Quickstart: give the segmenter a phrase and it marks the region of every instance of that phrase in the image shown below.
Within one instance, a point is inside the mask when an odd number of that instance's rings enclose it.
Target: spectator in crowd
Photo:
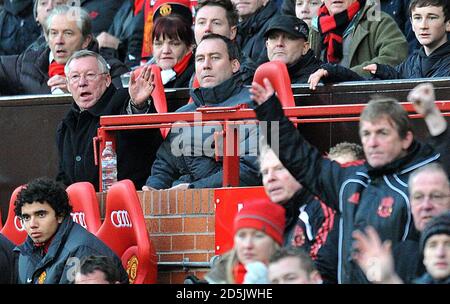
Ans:
[[[322,4],[322,0],[284,0],[280,10],[283,15],[288,15],[295,16],[303,21],[307,24],[310,29],[311,27],[311,23],[313,18],[318,16],[319,9]]]
[[[146,66],[139,75],[132,74],[128,91],[124,89],[116,90],[112,84],[107,63],[99,54],[86,50],[81,50],[73,54],[67,62],[65,68],[68,90],[72,95],[74,102],[57,129],[57,145],[59,156],[59,169],[57,180],[69,185],[76,182],[85,181],[92,183],[97,191],[99,190],[99,169],[95,164],[92,140],[97,134],[97,130],[99,126],[100,116],[122,114],[137,114],[155,112],[153,104],[149,98],[154,86],[150,74],[150,69]],[[117,133],[117,157],[118,179],[130,178],[137,187],[142,187],[149,173],[156,151],[162,140],[159,129],[150,129],[148,130],[125,131]]]
[[[348,164],[353,163],[356,161],[361,161],[365,159],[363,148],[359,144],[346,142],[341,142],[330,148],[328,154],[328,158],[333,160],[341,164]]]
[[[192,52],[194,41],[194,36],[191,28],[191,24],[186,23],[181,17],[175,16],[167,16],[158,18],[154,24],[152,36],[153,38],[153,55],[155,64],[159,66],[161,70],[161,76],[164,87],[171,88],[189,87],[190,80],[194,71],[194,57]]]
[[[129,278],[119,259],[103,242],[78,224],[73,222],[70,213],[72,209],[66,192],[61,185],[47,178],[39,178],[28,183],[19,193],[15,205],[15,213],[22,221],[28,236],[25,242],[14,249],[19,254],[18,261],[18,282],[24,284],[62,284],[73,283],[76,265],[83,257],[91,255],[103,255],[111,257],[120,272],[120,282],[126,282]]]
[[[275,153],[266,144],[262,144],[260,156],[260,167],[263,184],[267,194],[271,201],[282,205],[286,210],[285,245],[304,249],[314,261],[325,283],[337,283],[337,254],[339,214],[315,197],[298,182],[281,163]],[[339,162],[343,166],[360,164],[363,157],[362,149],[359,145],[347,143],[341,143],[330,149],[329,158]]]
[[[404,36],[393,19],[384,12],[380,12],[379,20],[373,21],[368,19],[376,18],[370,14],[377,8],[365,0],[347,0],[340,2],[336,2],[332,0],[325,0],[319,11],[319,15],[317,19],[313,20],[311,28],[312,32],[310,41],[311,47],[314,51],[317,57],[325,62],[338,64],[351,70],[364,77],[368,77],[369,73],[362,68],[372,63],[395,65],[400,63],[408,54],[407,47],[407,43]]]
[[[80,0],[76,2],[78,2],[81,8],[88,12],[92,22],[92,32],[94,36],[98,35],[102,32],[108,30],[114,17],[124,1],[127,0],[104,0],[100,1],[96,0]]]
[[[447,38],[447,33],[450,32],[450,8],[447,0],[412,0],[410,7],[410,11],[412,22],[414,32],[421,46],[420,50],[410,55],[401,63],[394,67],[384,64],[374,63],[363,67],[363,70],[370,72],[376,79],[391,79],[441,77],[445,77],[450,76],[450,43]],[[336,81],[366,80],[366,79],[348,69],[331,64],[325,64],[322,68],[313,74],[309,80],[311,89],[315,89],[317,83],[325,78],[329,81],[338,82]]]
[[[67,0],[35,0],[33,8],[33,15],[35,19],[37,24],[41,27],[41,32],[40,36],[36,39],[30,47],[34,48],[38,48],[42,44],[46,45],[46,31],[44,28],[46,25],[46,20],[50,13],[53,8],[57,6],[67,4]]]
[[[265,199],[259,200],[243,202],[243,207],[235,216],[233,228],[234,242],[234,247],[217,261],[209,273],[204,276],[207,282],[214,284],[231,284],[266,283],[268,282],[266,265],[267,267],[270,257],[279,249],[283,242],[283,233],[285,221],[284,208]]]
[[[450,43],[447,38],[447,33],[450,32],[450,5],[448,0],[412,0],[410,4],[410,11],[412,26],[415,35],[421,46],[419,51],[411,55],[404,61],[395,68],[385,64],[377,63],[371,64],[363,68],[373,74],[377,77],[383,79],[417,78],[428,77],[445,77],[450,76]]]
[[[111,257],[105,256],[86,256],[81,262],[79,270],[75,273],[75,284],[120,284],[120,272],[118,268],[114,266],[114,261]]]
[[[309,32],[307,24],[303,21],[294,16],[276,15],[271,21],[264,35],[266,40],[267,56],[270,61],[280,61],[286,64],[290,78],[291,83],[306,83],[310,75],[320,68],[321,62],[315,56],[313,51],[309,47],[308,38]]]
[[[177,15],[187,22],[188,24],[192,24],[193,18],[190,6],[190,0],[144,0],[143,8],[136,17],[137,21],[134,25],[133,34],[130,40],[130,47],[133,53],[132,54],[136,62],[145,63],[151,59],[153,52],[152,46],[153,42],[152,34],[153,30],[153,26],[157,19],[162,16],[169,16]]]
[[[200,0],[196,9],[196,12],[194,28],[195,40],[196,44],[199,44],[204,35],[212,33],[224,36],[234,41],[237,34],[238,14],[234,4],[233,4],[231,0]],[[241,54],[240,67],[242,78],[245,84],[251,84],[257,66],[254,61],[244,54]],[[198,87],[198,80],[194,78],[192,86],[194,88]]]
[[[410,194],[411,210],[415,226],[419,233],[423,232],[426,225],[432,218],[447,211],[450,211],[450,184],[447,175],[442,166],[436,163],[432,163],[416,170],[410,176],[408,185],[410,190]],[[393,252],[395,264],[395,270],[403,281],[407,283],[411,282],[416,278],[421,276],[426,272],[420,254],[419,237],[415,239],[407,240],[393,247]]]
[[[20,1],[6,1],[0,9],[0,55],[14,55],[22,53],[29,45],[39,37],[40,33],[39,28],[33,18],[33,0],[24,0]]]
[[[434,149],[429,145],[418,142],[414,138],[407,113],[397,101],[390,99],[375,99],[370,101],[360,115],[359,132],[367,162],[359,166],[341,167],[335,162],[323,158],[317,149],[306,142],[291,122],[285,117],[279,102],[274,94],[274,90],[269,80],[264,78],[264,86],[254,83],[251,89],[252,99],[259,104],[255,111],[259,120],[267,122],[269,130],[273,121],[279,122],[279,160],[301,184],[342,215],[339,232],[338,281],[344,283],[366,282],[365,276],[351,258],[352,252],[352,232],[369,225],[374,226],[383,240],[390,239],[394,245],[411,238],[417,233],[413,226],[408,199],[407,179],[413,170],[440,159],[440,153],[449,153],[449,138],[438,137],[448,128],[446,122],[441,113],[430,112],[425,115],[430,134],[434,135]],[[266,141],[271,144],[271,137]]]
[[[48,43],[40,45],[36,48],[29,48],[20,55],[0,57],[0,94],[5,95],[43,94],[67,92],[67,86],[64,73],[64,65],[73,53],[81,49],[97,50],[97,45],[92,40],[90,17],[86,12],[78,7],[71,7],[62,5],[53,9],[46,21],[46,30],[48,38]],[[113,78],[113,82],[117,87],[121,87],[120,75],[128,70],[120,61],[113,59],[107,60],[111,68],[111,74]],[[73,16],[80,17],[75,20]]]
[[[310,256],[305,251],[295,248],[284,247],[278,250],[271,256],[268,267],[268,278],[271,284],[321,284],[322,280],[320,274],[317,270]]]
[[[215,131],[221,131],[221,126],[173,127],[171,131],[159,149],[149,177],[143,190],[175,188],[179,189],[194,188],[212,188],[221,187],[223,177],[222,160],[217,161],[215,157],[215,148],[211,142]],[[235,106],[239,104],[251,104],[249,93],[243,84],[239,70],[239,51],[236,45],[226,37],[215,34],[209,34],[204,37],[197,47],[195,57],[195,71],[201,87],[191,90],[191,95],[193,102],[182,107],[176,112],[194,112],[199,106],[218,107]],[[255,125],[249,126],[240,126],[239,150],[240,156],[240,186],[250,186],[259,184],[257,160],[257,129]]]
[[[125,0],[115,15],[113,20],[108,30],[106,31],[102,31],[96,38],[99,44],[100,54],[105,58],[116,58],[125,63],[130,68],[139,65],[134,54],[141,51],[141,46],[137,50],[133,50],[133,46],[130,41],[134,31],[138,29],[136,24],[139,18],[137,17],[139,12],[142,8],[143,1],[135,0]],[[142,32],[142,28],[138,30]]]
[[[413,283],[420,284],[450,284],[450,212],[445,212],[431,219],[425,227],[420,239],[419,253],[422,258],[426,271],[423,275],[413,281]],[[354,254],[354,258],[366,274],[368,279],[373,283],[396,284],[404,283],[395,271],[394,264],[390,249],[392,243],[388,240],[382,243],[376,231],[371,227],[366,227],[366,235],[359,231],[354,232],[356,252]]]
[[[239,19],[237,36],[236,41],[243,52],[243,54],[253,60],[258,65],[266,61],[267,61],[264,34],[272,18],[279,14],[277,7],[274,0],[231,0],[235,5],[238,12]]]
[[[17,277],[16,261],[17,259],[16,255],[13,251],[14,247],[15,247],[13,243],[7,239],[4,235],[0,234],[0,284],[12,284],[16,283]]]

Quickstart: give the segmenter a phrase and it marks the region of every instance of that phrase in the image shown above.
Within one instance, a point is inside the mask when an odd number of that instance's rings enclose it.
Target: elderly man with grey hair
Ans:
[[[48,39],[47,43],[32,45],[19,55],[0,57],[0,95],[16,95],[37,94],[62,93],[67,92],[64,71],[64,65],[72,54],[77,51],[83,49],[88,49],[94,51],[98,51],[98,44],[93,40],[91,21],[89,16],[86,11],[78,7],[70,7],[65,5],[61,5],[53,9],[47,18],[45,29]],[[116,87],[121,87],[120,79],[120,75],[127,72],[126,65],[115,59],[108,59],[108,63],[111,68],[111,76]]]
[[[150,95],[154,86],[149,66],[145,67],[139,75],[132,74],[128,91],[124,89],[116,89],[111,83],[111,77],[106,61],[97,53],[86,50],[81,50],[73,54],[67,61],[65,71],[68,91],[72,94],[74,102],[57,129],[57,145],[60,159],[57,180],[69,185],[76,182],[85,181],[92,183],[98,192],[99,188],[99,168],[94,163],[94,154],[92,140],[96,135],[99,124],[100,116],[122,114],[135,114],[156,112],[150,100]],[[149,129],[147,130],[123,131],[117,133],[117,143],[118,179],[131,179],[137,187],[141,188],[149,174],[154,155],[162,140],[159,129]]]

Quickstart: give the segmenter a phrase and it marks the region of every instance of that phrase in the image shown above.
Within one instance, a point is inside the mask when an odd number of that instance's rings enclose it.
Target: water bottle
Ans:
[[[102,188],[104,192],[109,189],[113,183],[117,181],[117,157],[112,145],[112,141],[107,141],[106,146],[102,153],[101,157],[102,171]]]

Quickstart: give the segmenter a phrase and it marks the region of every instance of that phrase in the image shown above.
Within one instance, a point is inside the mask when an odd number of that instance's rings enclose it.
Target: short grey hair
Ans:
[[[445,178],[446,183],[450,190],[450,182],[446,171],[443,166],[439,163],[438,162],[434,162],[429,164],[428,164],[419,168],[411,173],[408,180],[408,187],[411,193],[411,191],[412,181],[420,174],[424,172],[427,172],[437,174],[442,174]]]
[[[68,59],[68,60],[64,68],[65,75],[68,76],[70,72],[69,67],[70,64],[73,60],[82,58],[87,57],[93,57],[97,60],[100,73],[104,73],[108,74],[110,73],[110,69],[109,65],[103,57],[97,53],[94,52],[89,50],[80,50],[76,52]]]
[[[46,20],[44,30],[47,35],[49,34],[49,29],[53,19],[55,16],[64,15],[70,15],[70,18],[74,18],[76,22],[78,28],[81,32],[84,39],[93,34],[92,33],[92,26],[90,17],[88,13],[83,9],[77,6],[60,5],[54,8],[50,13]]]

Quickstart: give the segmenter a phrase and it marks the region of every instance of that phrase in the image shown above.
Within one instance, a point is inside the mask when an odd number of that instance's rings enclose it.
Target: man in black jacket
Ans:
[[[22,284],[66,284],[74,282],[76,272],[82,258],[92,255],[101,255],[111,257],[120,272],[120,281],[124,283],[128,282],[128,276],[119,258],[113,251],[94,235],[73,221],[70,215],[72,207],[69,203],[68,195],[61,185],[47,178],[42,178],[31,181],[19,193],[15,207],[15,213],[22,221],[28,236],[25,242],[21,245],[16,247],[14,251],[19,253],[18,264],[18,282]]]
[[[292,83],[306,83],[310,75],[320,68],[321,62],[314,56],[314,52],[310,49],[308,41],[309,31],[307,24],[303,21],[293,16],[276,15],[271,21],[264,35],[266,39],[267,53],[268,59],[272,61],[276,60],[284,62],[287,66],[290,78]]]
[[[175,188],[179,189],[194,188],[211,188],[222,187],[223,172],[222,165],[222,155],[215,155],[214,133],[223,131],[220,125],[200,127],[173,127],[171,131],[159,149],[149,177],[143,190],[147,190],[151,188],[160,189]],[[195,70],[201,87],[191,90],[191,95],[193,102],[177,110],[177,112],[193,112],[200,106],[215,107],[228,107],[240,104],[251,104],[250,96],[242,81],[240,73],[239,50],[231,40],[223,36],[215,34],[205,35],[197,48],[195,56]],[[250,126],[241,125],[239,130],[240,186],[251,186],[261,184],[258,176],[257,155],[257,129],[254,125]]]
[[[96,50],[91,31],[91,23],[89,15],[82,8],[62,5],[53,9],[47,19],[47,23],[46,30],[48,38],[48,43],[32,45],[19,55],[0,57],[0,95],[44,94],[67,92],[66,81],[64,75],[64,65],[73,53],[79,50],[88,48],[92,50]],[[128,71],[125,65],[119,61],[113,59],[108,61],[112,71],[113,82],[116,87],[121,87],[120,75]],[[76,16],[75,20],[72,16]]]
[[[97,134],[101,115],[134,114],[156,112],[149,100],[153,87],[149,68],[145,67],[139,76],[131,76],[128,91],[124,89],[116,90],[112,84],[106,61],[99,54],[86,50],[82,50],[75,53],[68,61],[65,68],[68,88],[74,99],[72,106],[58,127],[57,132],[57,144],[59,155],[59,171],[57,179],[67,185],[81,181],[87,181],[92,183],[98,192],[99,186],[99,168],[94,164],[93,139]],[[136,187],[142,187],[148,175],[156,151],[162,140],[159,129],[150,129],[148,130],[124,131],[118,133],[117,142],[118,180],[128,178],[135,182]]]
[[[279,14],[278,9],[274,0],[231,0],[235,5],[238,12],[239,18],[237,37],[236,40],[244,55],[247,56],[254,61],[258,65],[267,61],[265,41],[263,36],[270,21],[273,17]]]
[[[15,247],[13,243],[7,239],[4,235],[0,234],[0,284],[11,284],[16,283],[16,277],[17,273],[16,264],[16,255],[13,251],[14,247]]]
[[[336,163],[322,157],[318,150],[308,144],[289,120],[285,117],[269,80],[264,79],[264,87],[254,82],[251,89],[252,99],[259,104],[255,111],[259,120],[268,122],[270,129],[270,122],[274,121],[279,122],[279,158],[285,167],[308,189],[341,214],[339,237],[338,283],[346,283],[367,282],[365,276],[353,260],[352,233],[369,225],[375,228],[383,240],[390,239],[394,245],[418,235],[413,223],[408,196],[407,180],[413,170],[440,159],[441,154],[447,154],[450,149],[446,121],[440,112],[432,112],[424,113],[428,127],[435,140],[435,149],[429,145],[423,144],[414,139],[407,113],[397,101],[390,99],[371,100],[361,114],[359,131],[367,162],[363,165],[343,168]],[[273,142],[270,138],[266,142]]]

